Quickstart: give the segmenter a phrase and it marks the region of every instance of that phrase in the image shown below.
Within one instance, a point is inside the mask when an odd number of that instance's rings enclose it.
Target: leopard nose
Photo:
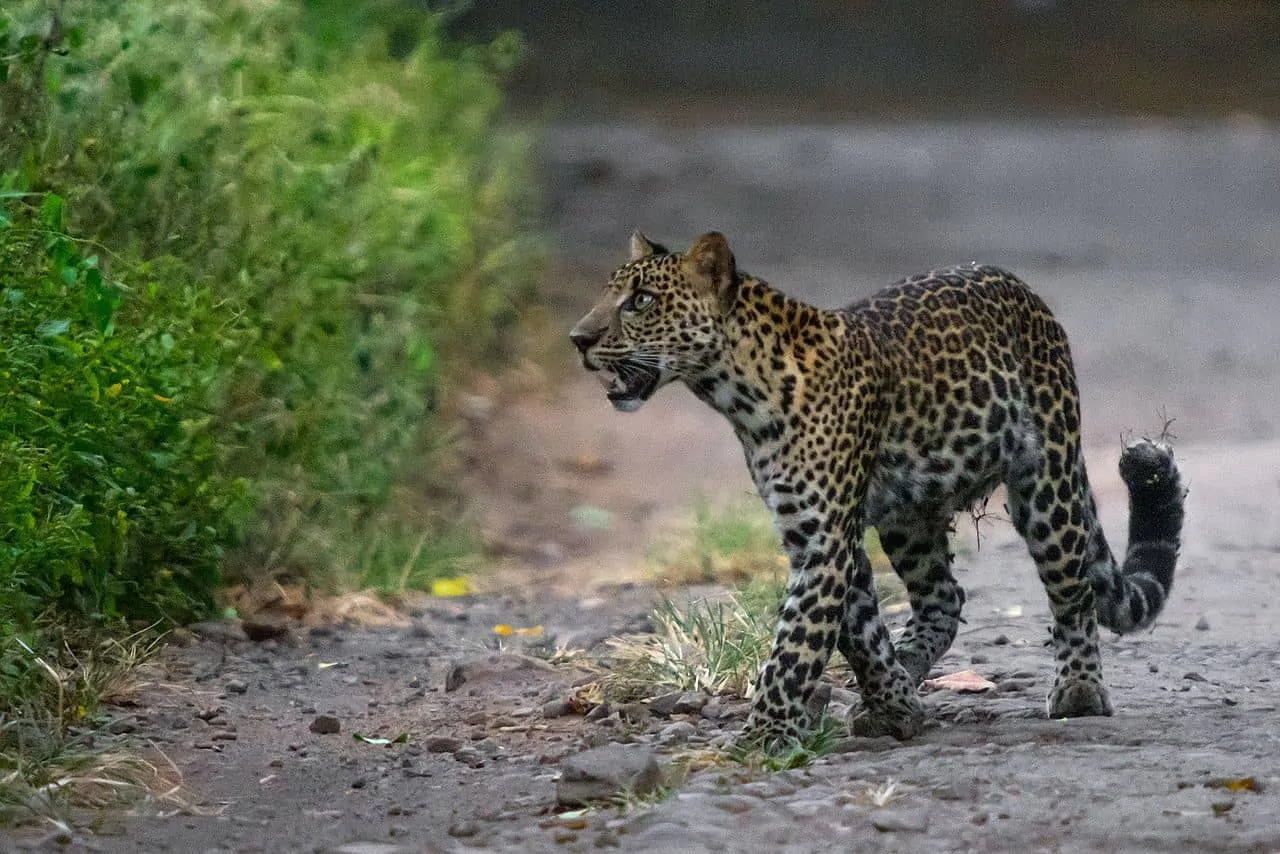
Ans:
[[[585,353],[589,348],[600,340],[603,335],[603,331],[589,331],[576,327],[570,333],[569,337],[580,352]]]

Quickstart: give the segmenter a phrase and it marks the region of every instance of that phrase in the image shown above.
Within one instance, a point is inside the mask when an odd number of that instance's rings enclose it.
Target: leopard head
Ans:
[[[723,319],[733,307],[738,281],[735,262],[724,236],[714,231],[703,235],[686,251],[674,253],[636,231],[630,241],[631,260],[614,272],[597,303],[574,327],[569,336],[581,354],[585,368],[599,374],[609,399],[617,410],[629,413],[640,408],[658,388],[674,380],[691,380],[706,370],[724,351]]]

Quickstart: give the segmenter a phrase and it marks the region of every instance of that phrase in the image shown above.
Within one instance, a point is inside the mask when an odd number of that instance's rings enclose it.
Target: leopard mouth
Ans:
[[[612,377],[606,378],[602,376],[602,380],[605,384],[607,398],[617,410],[625,412],[636,411],[653,393],[659,384],[659,376],[656,371],[630,363],[619,363],[613,367]]]

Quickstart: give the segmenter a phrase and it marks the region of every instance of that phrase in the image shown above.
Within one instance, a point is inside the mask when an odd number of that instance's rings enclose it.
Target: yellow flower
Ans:
[[[152,394],[153,398],[157,401],[166,404],[172,403],[172,399],[158,394]]]
[[[117,382],[108,387],[107,391],[108,397],[117,397],[122,391],[123,387],[121,383]]]

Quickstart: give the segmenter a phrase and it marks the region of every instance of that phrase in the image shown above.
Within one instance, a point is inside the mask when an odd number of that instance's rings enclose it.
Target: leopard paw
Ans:
[[[769,718],[752,714],[749,719],[745,728],[734,740],[732,750],[737,753],[753,753],[760,752],[768,754],[782,753],[800,743],[805,735],[804,729],[795,721]]]
[[[923,728],[926,716],[923,705],[915,697],[911,698],[889,702],[864,703],[850,710],[849,728],[852,735],[871,738],[889,736],[904,742],[914,737]]]
[[[1059,681],[1055,684],[1048,697],[1047,705],[1049,718],[1099,716],[1111,716],[1113,712],[1107,689],[1100,681],[1076,679]]]

